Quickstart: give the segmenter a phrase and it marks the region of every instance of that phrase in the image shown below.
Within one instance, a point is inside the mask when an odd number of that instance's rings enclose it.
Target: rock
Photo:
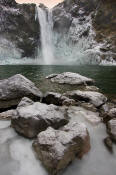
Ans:
[[[22,100],[16,110],[16,112],[12,119],[12,127],[20,134],[28,138],[32,138],[36,137],[38,133],[45,130],[48,126],[52,126],[53,128],[57,129],[64,125],[68,123],[68,121],[67,112],[65,108],[64,109],[56,106],[54,105],[48,105],[37,102],[30,104],[30,100],[28,105],[28,100],[25,104],[25,99],[22,99]]]
[[[109,105],[107,104],[105,104],[101,106],[100,110],[104,113],[108,113],[109,109]]]
[[[8,120],[12,118],[13,115],[14,117],[15,110],[10,110],[0,113],[0,120],[3,119],[8,119]]]
[[[34,104],[34,103],[35,102],[30,99],[26,97],[22,98],[22,99],[18,105],[18,109],[20,107],[23,107]]]
[[[54,75],[49,75],[47,78],[51,79],[51,82],[53,82],[61,84],[77,85],[84,85],[88,84],[90,84],[88,85],[93,84],[94,81],[92,79],[88,78],[76,73],[68,72],[63,72],[65,73]]]
[[[0,81],[0,109],[11,108],[13,106],[17,106],[17,105],[23,97],[27,96],[28,97],[29,97],[34,100],[40,100],[41,96],[42,98],[42,93],[40,91],[35,85],[35,84],[23,76],[23,75],[18,74],[16,75],[15,75],[7,79],[1,80]]]
[[[55,77],[59,74],[51,74],[47,76],[46,75],[46,79],[50,79]]]
[[[116,118],[116,108],[112,108],[109,112],[108,115],[112,118],[110,119]]]
[[[97,111],[97,109],[94,105],[90,103],[83,102],[79,104],[81,105],[80,106],[88,110],[95,112]]]
[[[99,112],[94,112],[91,110],[87,110],[86,108],[78,106],[70,106],[67,111],[69,119],[72,121],[75,121],[75,119],[78,123],[78,121],[85,122],[85,120],[88,122],[93,126],[95,126],[101,123],[102,120],[101,119],[99,115]]]
[[[36,141],[34,141],[33,145],[35,152],[36,150],[37,155],[42,162],[43,164],[49,172],[51,174],[56,174],[61,170],[67,167],[69,163],[73,161],[75,158],[76,157],[80,158],[81,157],[90,150],[90,140],[88,132],[86,127],[84,124],[80,124],[75,122],[72,123],[70,123],[62,128],[61,130],[56,130],[50,127],[45,131],[41,132],[38,136]]]
[[[113,109],[109,109],[109,111],[106,111],[103,116],[103,119],[105,123],[112,119],[116,119],[116,108],[111,108]]]
[[[60,106],[65,105],[67,106],[76,104],[75,100],[71,99],[68,98],[68,97],[61,95],[63,94],[52,92],[48,92],[48,94],[47,92],[43,98],[43,102],[47,104],[52,104]]]
[[[112,139],[111,141],[110,137],[106,137],[104,140],[104,143],[109,151],[112,153],[113,152],[113,148]]]
[[[87,86],[86,85],[85,90],[91,91],[95,91],[98,92],[99,90],[99,88],[95,86]]]
[[[108,121],[107,126],[107,131],[109,134],[112,140],[116,142],[116,119],[111,119],[113,120]]]
[[[98,92],[90,91],[86,91],[74,90],[76,91],[71,91],[64,94],[65,95],[69,97],[70,98],[74,99],[76,101],[82,101],[92,103],[95,107],[99,107],[106,103],[107,99],[104,95]]]

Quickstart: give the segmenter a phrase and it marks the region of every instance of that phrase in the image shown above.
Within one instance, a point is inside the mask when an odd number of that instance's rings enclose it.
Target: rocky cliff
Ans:
[[[62,32],[67,33],[70,37],[71,41],[78,43],[81,38],[91,38],[91,42],[89,39],[89,45],[87,49],[92,49],[97,51],[96,54],[98,54],[100,59],[108,61],[112,61],[116,60],[116,8],[116,1],[114,0],[66,0],[53,8],[54,29],[54,30],[58,32]]]
[[[36,49],[38,45],[39,39],[39,25],[37,21],[35,21],[35,4],[18,4],[14,1],[16,0],[0,0],[0,47],[4,48],[5,46],[7,50],[6,41],[6,40],[10,43],[10,47],[16,47],[16,49],[18,49],[21,54],[21,57],[34,57],[36,53]]]

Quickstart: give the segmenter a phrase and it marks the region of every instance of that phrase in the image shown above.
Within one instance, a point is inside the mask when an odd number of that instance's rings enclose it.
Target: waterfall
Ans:
[[[45,11],[47,10],[41,8],[38,6],[37,5],[36,12],[36,17],[34,18],[38,19],[38,20],[40,24],[41,39],[41,43],[42,57],[43,64],[49,65],[53,64],[54,60],[54,52],[52,39],[53,33],[52,35],[53,31],[53,25],[52,16],[52,12],[49,10]]]

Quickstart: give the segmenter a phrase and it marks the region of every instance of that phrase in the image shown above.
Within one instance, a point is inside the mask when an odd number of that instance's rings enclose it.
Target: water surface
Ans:
[[[61,86],[55,86],[52,82],[52,84],[44,78],[48,75],[54,73],[60,73],[68,71],[69,72],[74,72],[79,73],[83,75],[94,79],[96,82],[95,84],[101,89],[103,93],[112,95],[116,94],[116,66],[86,66],[88,65],[82,66],[57,66],[51,65],[53,66],[49,66],[43,65],[45,66],[37,65],[3,65],[5,66],[0,66],[0,79],[8,78],[9,77],[13,75],[18,73],[21,74],[25,76],[31,80],[43,91],[57,91],[64,88],[61,84]],[[68,89],[63,89],[66,90]]]

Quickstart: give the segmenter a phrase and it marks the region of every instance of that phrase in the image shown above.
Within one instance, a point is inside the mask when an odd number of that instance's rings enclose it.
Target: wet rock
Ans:
[[[107,137],[104,139],[104,143],[109,151],[112,153],[113,151],[113,144],[111,139],[109,138],[111,137]]]
[[[99,109],[104,113],[108,113],[109,109],[109,105],[107,104],[106,104],[102,105],[103,106]]]
[[[0,119],[5,119],[10,120],[12,117],[13,115],[14,117],[15,111],[16,110],[10,110],[0,113]]]
[[[112,119],[116,119],[116,108],[111,108],[113,109],[109,109],[109,111],[106,111],[103,116],[103,119],[105,123]]]
[[[81,121],[80,120],[84,122],[85,122],[85,120],[88,122],[93,126],[95,126],[101,123],[102,120],[101,119],[99,115],[99,112],[94,112],[90,110],[87,110],[86,108],[78,106],[70,106],[67,111],[69,118],[71,119],[69,120],[76,121],[74,120],[79,121],[77,120]]]
[[[41,132],[38,136],[36,141],[34,141],[33,145],[34,149],[36,152],[38,157],[42,162],[43,164],[50,173],[51,174],[56,174],[61,170],[68,166],[68,164],[74,160],[75,158],[76,157],[81,158],[84,154],[88,152],[90,148],[90,140],[88,132],[86,127],[84,124],[80,124],[76,122],[72,122],[74,123],[70,123],[62,128],[61,130],[56,130],[50,127],[45,131]]]
[[[43,104],[39,102],[32,103],[32,101],[30,105],[30,101],[25,103],[25,99],[22,99],[22,100],[16,110],[16,112],[12,119],[12,127],[20,134],[28,138],[32,138],[36,137],[38,133],[45,130],[48,126],[52,126],[53,128],[57,129],[62,126],[68,123],[68,121],[67,112],[65,108],[61,108],[54,105],[49,105]]]
[[[55,77],[59,74],[51,74],[47,76],[46,75],[46,79],[50,79]]]
[[[20,107],[23,107],[34,104],[34,103],[35,102],[30,99],[26,97],[22,98],[22,99],[18,105],[18,109]]]
[[[71,91],[64,94],[65,95],[77,101],[82,101],[92,103],[95,107],[99,107],[106,103],[107,99],[104,95],[98,92],[90,91],[86,91],[74,90],[76,91]]]
[[[112,140],[116,142],[116,119],[111,119],[113,120],[108,121],[107,126],[107,131],[109,134]]]
[[[65,73],[54,75],[53,74],[54,77],[51,76],[53,75],[51,75],[46,78],[50,78],[51,80],[51,82],[60,83],[58,84],[63,84],[78,85],[84,85],[89,84],[89,85],[94,83],[94,81],[92,79],[88,78],[76,73],[68,72],[63,72]]]
[[[112,119],[115,118],[116,118],[116,108],[112,108],[109,112],[108,114]]]
[[[71,99],[67,98],[69,97],[64,96],[61,94],[60,93],[48,92],[48,94],[47,92],[43,98],[43,102],[47,104],[52,104],[60,106],[65,105],[67,106],[76,104],[75,100]]]
[[[95,112],[97,111],[97,109],[94,105],[90,103],[83,102],[79,104],[81,105],[80,106],[88,110]]]
[[[99,88],[95,86],[87,86],[86,85],[85,90],[91,91],[95,91],[98,92],[99,90]]]
[[[41,96],[42,98],[42,93],[40,91],[35,85],[35,84],[23,76],[23,75],[18,74],[16,75],[15,75],[7,79],[1,80],[0,81],[0,109],[11,108],[9,107],[15,106],[19,103],[22,98],[26,96],[29,97],[34,100],[40,100]]]

